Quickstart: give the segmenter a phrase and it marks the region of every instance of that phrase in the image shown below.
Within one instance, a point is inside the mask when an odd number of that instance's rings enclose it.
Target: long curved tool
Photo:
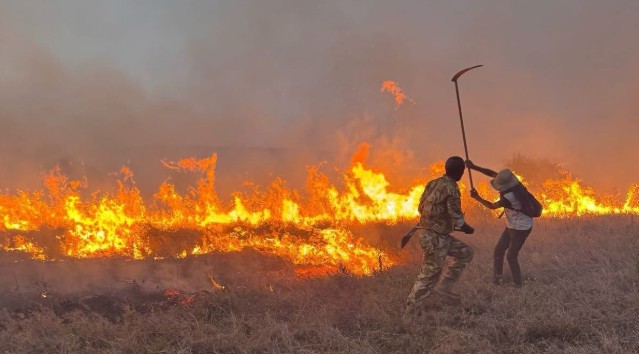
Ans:
[[[461,124],[462,133],[464,146],[466,160],[470,159],[469,158],[467,145],[464,126],[461,105],[459,92],[458,85],[458,79],[465,73],[473,69],[483,66],[484,65],[478,65],[466,68],[458,72],[453,76],[452,80],[455,84],[455,87],[460,120]],[[472,176],[470,168],[468,168],[468,172],[470,181],[471,189],[474,189]]]

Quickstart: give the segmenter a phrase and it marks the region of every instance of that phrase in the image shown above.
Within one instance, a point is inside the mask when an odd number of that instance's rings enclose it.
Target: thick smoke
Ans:
[[[169,173],[162,168],[159,160],[218,153],[218,182],[222,199],[249,179],[263,184],[278,174],[297,187],[303,186],[306,165],[326,161],[329,167],[345,168],[362,140],[371,144],[369,163],[385,170],[399,185],[422,173],[429,163],[463,153],[452,75],[465,66],[485,64],[459,81],[471,156],[478,163],[497,168],[517,153],[558,162],[594,186],[619,191],[638,179],[639,167],[629,162],[639,150],[639,104],[636,98],[639,87],[639,47],[633,44],[639,31],[639,3],[633,1],[495,2],[368,1],[310,2],[276,0],[270,1],[195,2],[115,2],[98,6],[80,1],[64,1],[36,6],[17,1],[0,4],[0,120],[2,124],[0,185],[11,189],[38,187],[41,174],[57,164],[73,177],[87,176],[90,189],[113,186],[109,173],[128,163],[135,173],[138,184],[148,196]],[[383,80],[395,80],[413,100],[395,109],[391,96],[378,90]]]

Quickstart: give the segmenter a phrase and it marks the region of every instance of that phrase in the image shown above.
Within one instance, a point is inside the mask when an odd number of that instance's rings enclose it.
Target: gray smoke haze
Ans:
[[[113,185],[108,173],[127,163],[136,174],[137,185],[152,192],[167,175],[158,160],[218,153],[218,180],[222,199],[246,180],[264,182],[279,174],[297,187],[302,185],[306,165],[327,161],[327,166],[345,168],[360,142],[371,143],[370,164],[390,171],[391,180],[405,183],[432,163],[463,152],[452,75],[465,66],[486,65],[459,80],[471,158],[496,169],[516,153],[558,162],[592,185],[611,191],[623,191],[630,183],[639,182],[635,153],[639,153],[639,2],[633,0],[603,1],[590,0],[517,2],[507,1],[335,1],[329,2],[295,1],[114,1],[97,4],[77,0],[49,2],[0,1],[0,187],[37,188],[41,173],[59,163],[68,174],[88,177],[90,188]],[[395,110],[391,95],[379,91],[383,80],[395,80],[413,100]]]

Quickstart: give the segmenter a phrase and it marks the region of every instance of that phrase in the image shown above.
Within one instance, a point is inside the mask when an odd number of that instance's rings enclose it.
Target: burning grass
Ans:
[[[85,190],[85,182],[72,180],[56,170],[44,179],[46,190],[33,192],[17,191],[13,194],[0,194],[0,210],[3,219],[0,225],[0,250],[21,253],[35,260],[123,257],[134,259],[180,258],[217,252],[232,252],[249,249],[284,258],[301,267],[324,265],[329,271],[343,267],[355,274],[368,274],[397,262],[393,254],[364,241],[365,236],[353,230],[363,225],[387,224],[392,225],[415,220],[418,216],[416,211],[424,180],[443,174],[443,163],[433,163],[430,174],[403,189],[393,187],[383,173],[364,166],[366,147],[356,154],[351,167],[343,173],[343,183],[338,187],[314,167],[310,167],[306,188],[301,192],[287,188],[282,178],[276,178],[267,190],[256,188],[250,193],[235,193],[232,202],[226,205],[219,200],[215,188],[216,154],[202,160],[193,158],[164,163],[165,167],[180,172],[196,174],[196,183],[183,192],[168,180],[161,184],[151,202],[144,200],[134,182],[132,172],[123,166],[115,193]],[[571,218],[591,215],[638,214],[637,186],[631,186],[625,196],[601,196],[567,173],[559,173],[563,177],[537,182],[534,190],[544,206],[544,216],[555,218]],[[465,210],[471,219],[490,216],[475,202],[467,199],[467,187],[460,182]],[[485,182],[477,187],[483,196],[495,197]]]
[[[424,179],[442,174],[442,163],[433,164],[430,175],[401,190],[392,187],[382,172],[364,167],[365,153],[357,154],[339,186],[333,184],[315,168],[311,167],[304,192],[287,189],[283,180],[276,178],[268,189],[234,194],[232,203],[222,204],[215,191],[216,156],[163,163],[170,170],[196,173],[196,185],[182,192],[168,180],[160,186],[152,202],[143,200],[128,168],[123,168],[116,193],[87,192],[81,183],[55,171],[44,180],[46,190],[0,195],[3,222],[0,226],[0,304],[0,341],[7,352],[350,352],[637,352],[638,332],[637,248],[639,228],[634,219],[639,212],[636,186],[631,186],[625,196],[602,196],[562,171],[551,179],[534,177],[530,186],[545,206],[545,217],[539,219],[521,257],[526,281],[523,289],[490,286],[492,248],[501,230],[493,216],[466,198],[467,188],[460,182],[467,218],[479,231],[471,237],[460,236],[476,248],[476,257],[459,286],[464,294],[463,306],[432,309],[410,329],[401,329],[399,317],[422,258],[416,241],[400,254],[398,241],[414,222]],[[487,183],[477,185],[482,195],[491,196]]]
[[[87,273],[77,273],[76,283],[91,282],[104,286],[97,292],[92,285],[70,293],[57,284],[51,264],[30,262],[12,263],[16,267],[29,263],[37,265],[31,276],[37,279],[43,271],[48,291],[43,297],[41,288],[26,289],[26,273],[8,267],[6,273],[15,272],[20,289],[5,289],[1,298],[3,308],[0,314],[0,340],[4,351],[11,353],[30,352],[167,352],[171,353],[252,352],[351,352],[355,353],[420,352],[452,353],[471,352],[563,353],[639,352],[639,275],[637,271],[639,225],[630,215],[560,220],[539,220],[520,255],[525,281],[523,289],[505,286],[494,287],[490,282],[492,248],[502,226],[495,221],[479,226],[474,236],[460,236],[476,249],[476,256],[458,286],[463,295],[463,306],[430,309],[409,331],[400,327],[400,314],[418,268],[420,250],[414,240],[402,258],[405,263],[369,276],[357,276],[344,270],[324,277],[298,277],[288,260],[249,251],[160,261],[79,260],[58,271],[68,277],[71,269],[83,268]],[[397,242],[406,226],[386,226],[367,230],[369,234],[381,233]],[[213,287],[207,277],[211,275],[224,289]],[[99,275],[86,269],[109,269]]]

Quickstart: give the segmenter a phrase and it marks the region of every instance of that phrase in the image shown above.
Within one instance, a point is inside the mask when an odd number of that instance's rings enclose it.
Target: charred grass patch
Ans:
[[[418,242],[412,241],[401,256],[405,263],[368,277],[359,277],[341,271],[326,277],[295,278],[289,270],[277,276],[259,276],[255,267],[246,273],[234,272],[223,277],[224,289],[188,289],[168,297],[164,290],[131,283],[111,291],[73,293],[53,292],[48,294],[7,291],[0,295],[0,341],[3,353],[57,352],[62,353],[422,353],[626,353],[639,351],[639,276],[636,271],[639,251],[639,226],[627,217],[610,217],[575,220],[540,220],[521,252],[520,261],[525,281],[523,288],[491,284],[492,250],[502,228],[494,222],[478,227],[474,236],[459,236],[475,248],[475,257],[457,287],[463,298],[461,306],[438,306],[428,310],[408,328],[402,327],[400,318],[404,302],[417,273],[420,260]],[[387,244],[397,244],[404,226],[384,229]],[[258,256],[249,253],[237,258],[234,270],[244,262],[255,264],[250,258]],[[188,269],[198,277],[199,268],[194,266]]]

